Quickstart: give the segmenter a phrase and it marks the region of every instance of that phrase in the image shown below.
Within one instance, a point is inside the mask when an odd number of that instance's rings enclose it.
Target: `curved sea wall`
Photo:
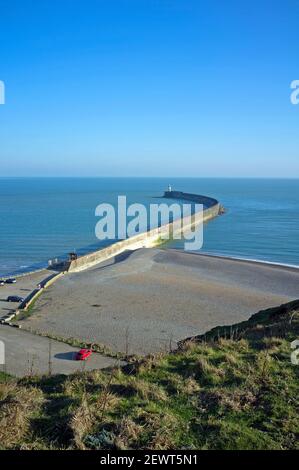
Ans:
[[[186,229],[191,228],[194,224],[194,217],[186,217],[175,220],[169,224],[165,224],[148,231],[117,242],[107,247],[77,258],[76,260],[72,260],[69,265],[68,272],[74,272],[81,271],[96,265],[122,253],[127,250],[135,250],[141,248],[149,248],[158,244],[161,240],[164,234],[175,233],[182,230],[182,223]],[[215,217],[221,213],[221,208],[220,204],[216,199],[205,196],[175,191],[165,191],[164,198],[176,199],[189,201],[204,205],[203,218],[203,222]]]
[[[203,204],[206,208],[210,208],[218,206],[219,209],[220,207],[219,201],[214,198],[202,195],[192,194],[193,193],[188,193],[177,191],[166,191],[163,197],[166,198],[185,200],[193,202],[200,204]]]

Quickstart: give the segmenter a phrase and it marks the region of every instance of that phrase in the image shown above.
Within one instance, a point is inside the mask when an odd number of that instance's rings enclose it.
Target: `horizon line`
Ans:
[[[26,179],[33,178],[58,178],[89,179],[108,178],[106,179],[116,178],[121,179],[132,178],[139,179],[137,178],[149,179],[153,178],[158,179],[166,179],[164,178],[173,179],[232,179],[275,179],[280,180],[284,179],[291,180],[295,180],[299,179],[299,175],[297,176],[244,176],[240,175],[236,176],[203,176],[205,175],[197,176],[176,176],[172,175],[168,176],[154,176],[138,175],[140,176],[132,175],[125,176],[115,175],[103,175],[105,176],[97,175],[98,176],[90,175],[81,176],[75,175],[0,175],[0,179],[5,179],[22,178]]]

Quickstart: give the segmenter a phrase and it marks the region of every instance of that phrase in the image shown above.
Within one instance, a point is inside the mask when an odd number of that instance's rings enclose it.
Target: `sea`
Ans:
[[[65,259],[69,252],[75,252],[79,255],[93,251],[116,241],[112,240],[99,241],[96,236],[95,228],[99,218],[94,214],[98,204],[107,203],[116,208],[117,198],[121,195],[127,197],[127,204],[140,203],[148,207],[152,203],[166,202],[161,198],[169,183],[174,190],[206,195],[217,198],[226,210],[225,214],[204,224],[203,246],[199,252],[209,254],[295,266],[299,267],[299,179],[205,178],[102,178],[98,177],[92,178],[28,178],[0,177],[0,276],[14,275],[31,271],[47,266],[50,259]],[[183,249],[183,241],[173,240],[162,247]]]

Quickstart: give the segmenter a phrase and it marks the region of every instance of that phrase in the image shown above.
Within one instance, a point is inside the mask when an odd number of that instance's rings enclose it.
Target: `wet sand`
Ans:
[[[117,351],[139,354],[146,354],[175,347],[177,341],[189,336],[203,333],[218,325],[230,324],[248,319],[251,315],[261,309],[281,304],[299,297],[299,269],[196,254],[168,249],[143,249],[133,252],[129,252],[89,270],[64,276],[55,284],[47,289],[36,303],[32,316],[20,322],[26,327],[66,337],[75,337],[87,341],[102,343]]]

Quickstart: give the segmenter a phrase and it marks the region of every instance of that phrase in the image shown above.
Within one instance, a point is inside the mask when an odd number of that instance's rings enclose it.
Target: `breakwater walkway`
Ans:
[[[69,262],[68,272],[77,272],[87,269],[107,260],[122,253],[127,250],[134,250],[142,248],[149,248],[157,245],[165,233],[174,233],[181,230],[182,224],[187,228],[187,223],[191,227],[193,223],[190,224],[190,217],[188,217],[188,221],[183,218],[177,219],[170,223],[162,225],[158,227],[117,242],[107,247],[88,254],[81,256]],[[193,202],[204,205],[203,218],[204,222],[219,215],[222,211],[220,203],[215,199],[210,197],[176,191],[166,191],[162,197]]]

